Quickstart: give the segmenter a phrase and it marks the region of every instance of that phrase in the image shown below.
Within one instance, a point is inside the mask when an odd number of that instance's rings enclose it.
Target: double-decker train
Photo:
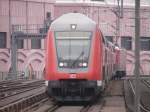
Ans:
[[[119,65],[120,57],[120,53],[122,50],[115,46],[111,43],[106,40],[98,26],[95,22],[86,16],[82,14],[78,13],[69,13],[65,14],[53,21],[48,32],[47,38],[46,61],[46,67],[45,71],[46,71],[45,77],[47,88],[47,94],[54,98],[58,101],[89,101],[95,96],[101,92],[109,81],[116,73],[125,73],[125,69],[121,72],[117,69]]]

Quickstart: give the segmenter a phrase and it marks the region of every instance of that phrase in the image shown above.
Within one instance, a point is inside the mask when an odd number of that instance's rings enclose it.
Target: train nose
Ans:
[[[72,83],[69,83],[69,86],[73,87],[77,85],[78,84],[74,82],[70,82]]]
[[[78,84],[74,82],[72,82],[68,84],[68,93],[73,94],[71,95],[75,95],[79,93],[80,92],[80,88]]]
[[[75,89],[79,88],[81,86],[76,82],[70,82],[68,83],[67,84],[67,88],[72,89],[74,88]]]

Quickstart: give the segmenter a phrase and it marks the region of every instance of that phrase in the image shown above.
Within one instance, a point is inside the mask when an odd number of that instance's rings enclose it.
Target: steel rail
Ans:
[[[42,100],[33,104],[22,110],[22,112],[33,112],[33,109],[37,108],[41,105],[48,101],[50,99],[47,97]]]
[[[88,111],[92,106],[92,104],[90,104],[86,106],[81,109],[80,112],[88,112]]]
[[[141,110],[143,110],[145,112],[150,112],[150,109],[146,108],[142,102],[140,100],[140,104],[139,105]],[[134,95],[135,97],[135,93],[134,86],[130,80],[129,79],[129,84],[130,86],[129,87],[131,88]],[[144,80],[142,80],[143,83],[150,88],[150,83]]]
[[[129,86],[131,89],[135,97],[135,93],[134,86],[130,80],[129,81]]]
[[[20,89],[21,88],[22,89],[23,88],[36,87],[34,86],[44,85],[44,83],[36,83],[34,84],[30,83],[32,84],[20,85],[13,86],[2,88],[4,89],[0,89],[1,94],[2,92],[6,92],[11,91],[14,90],[12,91]]]
[[[36,89],[43,86],[41,85],[39,86],[32,87],[30,88],[26,88],[18,92],[13,93],[15,94],[10,94],[6,96],[2,97],[0,97],[0,100],[2,100],[6,98],[14,96],[19,94],[22,93],[33,90],[34,89]]]
[[[46,112],[53,112],[57,110],[57,109],[61,107],[61,106],[56,103],[57,104],[52,105],[50,108],[45,111]]]
[[[29,91],[33,89],[35,89],[39,87],[44,86],[44,83],[41,81],[28,81],[30,82],[26,82],[19,84],[21,85],[16,85],[15,87],[15,85],[4,88],[6,89],[0,90],[0,100],[4,99],[5,98],[19,94],[24,92]]]
[[[41,85],[45,85],[42,83],[36,83],[34,84],[30,83],[32,84],[21,85],[17,85],[11,86],[1,89],[0,88],[0,92],[6,92],[11,91],[14,90],[12,91],[25,88],[33,87]]]
[[[0,85],[0,92],[5,91],[9,89],[13,89],[11,88],[16,89],[17,89],[24,86],[30,86],[38,84],[44,84],[44,81],[41,80],[39,81],[34,80],[36,81],[31,81],[17,82],[19,81],[15,82],[10,82],[8,81],[7,83],[3,84]]]
[[[144,106],[140,101],[140,106],[141,110],[143,110],[145,112],[150,112],[150,109],[149,109],[145,107]]]
[[[19,99],[19,100],[6,105],[0,108],[0,112],[18,112],[27,107],[34,103],[39,101],[46,97],[46,95],[44,91],[40,91],[37,93],[32,95]]]
[[[19,84],[25,81],[26,80],[8,80],[6,81],[0,81],[0,87],[2,87],[8,85],[12,85]]]
[[[150,82],[149,82],[145,80],[141,80],[142,83],[149,89],[150,89]]]
[[[136,80],[136,78],[133,74],[133,76],[127,76],[122,78],[122,79],[127,80]],[[139,78],[140,80],[145,79],[150,79],[150,76],[146,75],[141,75]]]
[[[83,107],[80,111],[81,112],[91,112],[91,110],[98,106],[100,110],[101,108],[102,110],[103,105],[104,107],[105,100],[101,97],[95,102],[93,102],[97,99],[94,100],[89,104]]]

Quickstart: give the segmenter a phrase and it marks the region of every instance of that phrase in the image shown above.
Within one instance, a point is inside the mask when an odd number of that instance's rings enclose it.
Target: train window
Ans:
[[[121,47],[126,49],[127,50],[132,50],[132,37],[128,36],[125,36],[121,37]]]
[[[0,32],[0,48],[6,48],[6,32]]]
[[[19,49],[23,49],[24,43],[23,44],[24,41],[19,39],[18,41],[17,39],[17,48]]]
[[[140,40],[140,44],[142,52],[143,51],[149,51],[150,49],[150,37],[141,37]]]
[[[91,32],[58,32],[60,33],[56,33],[56,39],[90,39],[91,37]]]
[[[41,40],[39,39],[32,39],[31,42],[31,48],[34,49],[40,49],[41,47]]]
[[[57,32],[55,33],[56,41],[56,47],[57,51],[58,63],[59,67],[64,68],[76,69],[79,68],[86,68],[88,67],[88,63],[90,51],[91,34],[91,32]]]

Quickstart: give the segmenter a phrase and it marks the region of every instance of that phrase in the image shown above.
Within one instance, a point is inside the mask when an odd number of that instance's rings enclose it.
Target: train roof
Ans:
[[[56,31],[63,31],[70,30],[68,31],[72,30],[71,25],[75,25],[76,27],[76,29],[74,30],[78,31],[82,30],[83,31],[93,31],[95,29],[96,25],[96,24],[93,20],[86,16],[80,13],[69,13],[65,14],[61,16],[54,21],[52,23],[50,29]]]

